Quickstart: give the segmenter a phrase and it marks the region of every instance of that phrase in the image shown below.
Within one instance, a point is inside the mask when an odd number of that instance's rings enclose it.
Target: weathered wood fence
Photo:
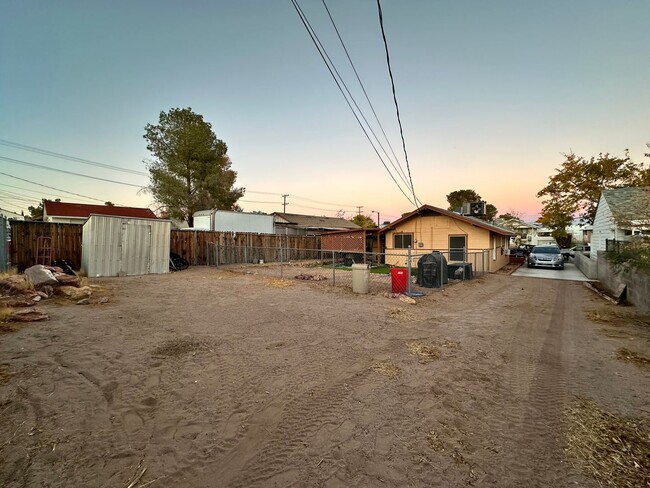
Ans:
[[[320,255],[320,236],[298,236],[270,234],[236,233],[228,232],[172,230],[170,251],[175,253],[188,260],[191,265],[198,265],[233,264],[251,262],[255,262],[262,258],[266,262],[278,262],[292,260],[319,259]]]
[[[46,259],[64,259],[69,262],[74,269],[79,269],[81,262],[82,234],[82,226],[77,224],[69,224],[10,220],[11,232],[11,263],[21,271],[35,264],[43,264]]]

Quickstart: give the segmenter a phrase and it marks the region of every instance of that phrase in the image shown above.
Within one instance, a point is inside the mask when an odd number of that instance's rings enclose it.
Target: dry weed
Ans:
[[[401,370],[398,366],[393,363],[389,361],[385,361],[379,363],[372,366],[372,370],[376,372],[389,378],[394,379],[398,378],[401,374]]]
[[[639,367],[646,367],[650,366],[650,358],[647,357],[629,350],[625,348],[620,348],[616,354],[616,358],[623,361],[633,362],[632,363]]]
[[[650,432],[645,420],[626,417],[620,417],[601,409],[588,399],[579,398],[564,412],[568,422],[567,443],[567,453],[577,466],[595,479],[600,485],[630,488],[637,487],[646,487],[650,485]]]
[[[443,441],[441,440],[436,432],[432,430],[427,435],[427,440],[430,446],[434,451],[439,452],[445,450],[445,446]]]
[[[267,282],[267,286],[274,288],[284,288],[289,287],[294,285],[295,284],[291,281],[283,279],[271,279]]]
[[[406,344],[408,349],[411,354],[417,357],[420,363],[425,363],[440,359],[440,351],[438,348],[423,343],[415,342],[411,342]]]
[[[413,317],[412,313],[407,309],[396,307],[391,308],[387,308],[386,311],[387,316],[392,319],[402,321],[407,321],[412,319]]]

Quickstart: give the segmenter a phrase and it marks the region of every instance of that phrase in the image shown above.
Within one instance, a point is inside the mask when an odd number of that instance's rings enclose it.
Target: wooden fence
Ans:
[[[255,259],[263,259],[267,262],[319,258],[320,237],[202,231],[193,231],[173,230],[171,234],[170,251],[180,255],[189,261],[191,265],[224,264],[251,262]],[[21,271],[35,264],[46,264],[47,259],[66,259],[76,271],[81,267],[82,225],[12,220],[10,224],[11,228],[11,263]],[[44,248],[45,242],[49,243],[50,250]],[[50,238],[46,240],[38,238]]]
[[[188,260],[193,265],[235,264],[237,263],[254,262],[262,258],[265,262],[275,262],[292,260],[315,259],[320,258],[320,236],[300,236],[269,234],[237,233],[228,232],[172,230],[170,251],[175,253]]]
[[[81,262],[82,234],[82,226],[77,224],[69,224],[10,220],[11,232],[11,263],[21,271],[35,264],[45,264],[56,259],[64,259],[69,262],[74,269],[79,269]]]

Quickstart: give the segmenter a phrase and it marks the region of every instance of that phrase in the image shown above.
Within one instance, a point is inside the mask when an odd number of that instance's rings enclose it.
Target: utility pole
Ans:
[[[361,215],[361,209],[364,207],[362,206],[357,206],[358,210],[358,215]]]
[[[290,194],[284,194],[282,195],[283,199],[283,213],[286,213],[286,204],[287,206],[286,200],[289,195]]]

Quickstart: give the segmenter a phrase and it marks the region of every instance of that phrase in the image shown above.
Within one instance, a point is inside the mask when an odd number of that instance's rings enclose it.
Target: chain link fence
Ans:
[[[365,253],[359,252],[285,248],[277,247],[250,247],[224,246],[217,244],[209,244],[207,264],[232,271],[283,279],[313,281],[325,286],[353,288],[353,270],[356,265],[363,265],[363,269],[367,268],[369,293],[394,292],[399,293],[426,292],[427,287],[417,285],[418,263],[421,258],[430,256],[433,252],[441,255],[447,263],[446,281],[467,280],[476,278],[490,271],[490,250],[467,251],[463,250],[424,250],[418,249],[417,253],[407,249],[384,253]],[[444,273],[442,266],[436,273]]]

